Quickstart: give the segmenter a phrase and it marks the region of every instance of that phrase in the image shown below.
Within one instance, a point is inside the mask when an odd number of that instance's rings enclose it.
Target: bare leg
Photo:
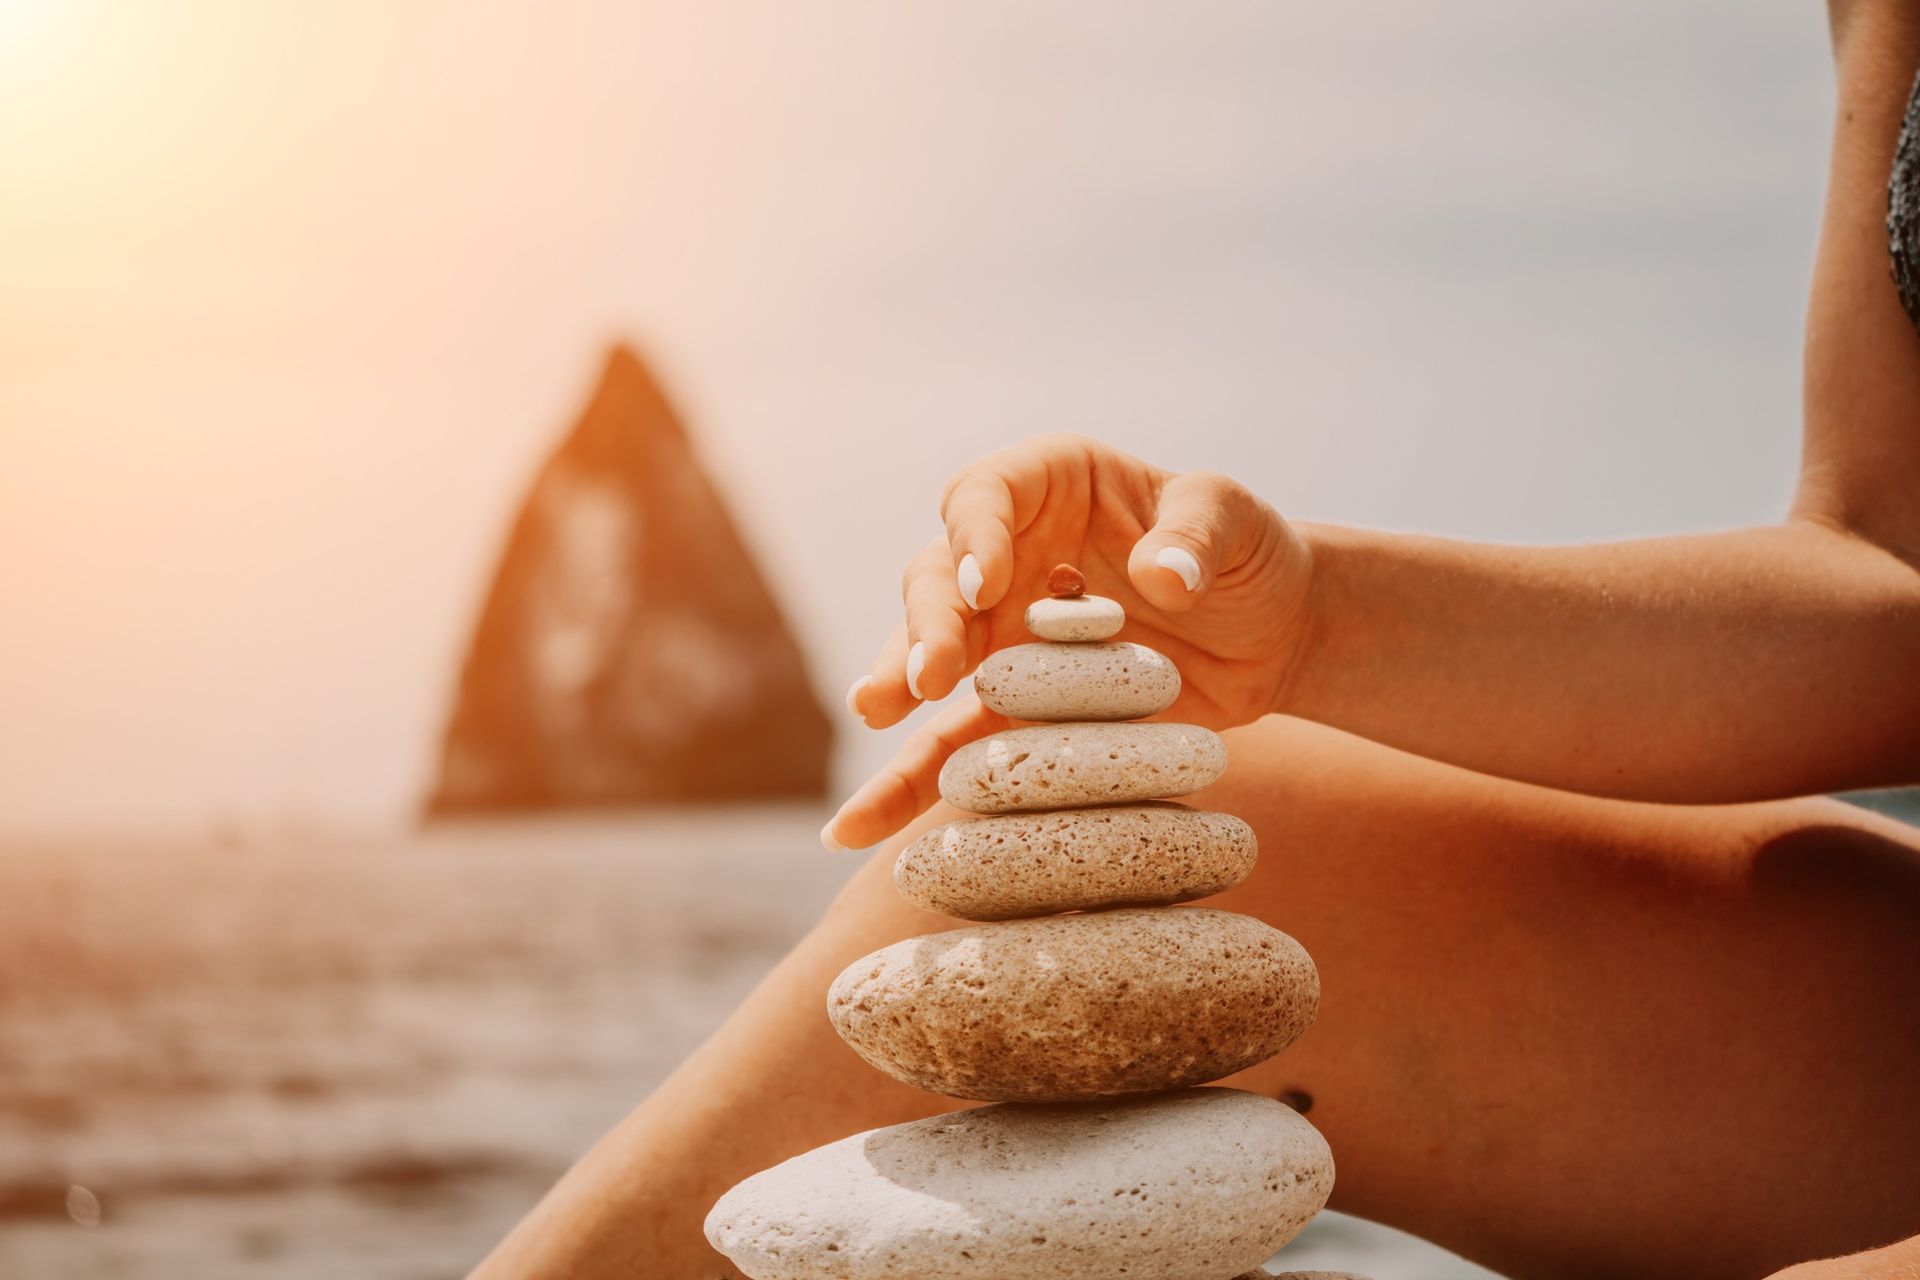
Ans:
[[[1263,858],[1252,880],[1210,904],[1258,915],[1298,937],[1320,964],[1325,995],[1318,1024],[1287,1053],[1228,1082],[1267,1093],[1303,1091],[1340,1164],[1334,1205],[1417,1232],[1516,1277],[1758,1277],[1795,1261],[1864,1249],[1920,1230],[1920,850],[1913,831],[1835,803],[1815,800],[1723,808],[1677,808],[1596,800],[1480,777],[1296,721],[1270,720],[1232,734],[1229,778],[1195,803],[1239,813],[1259,830]],[[827,1140],[961,1104],[890,1083],[840,1044],[824,1016],[824,988],[843,965],[884,942],[955,925],[906,906],[890,888],[891,846],[858,875],[825,919],[702,1049],[577,1167],[481,1268],[480,1276],[732,1276],[702,1242],[699,1223],[717,1195],[738,1178]]]

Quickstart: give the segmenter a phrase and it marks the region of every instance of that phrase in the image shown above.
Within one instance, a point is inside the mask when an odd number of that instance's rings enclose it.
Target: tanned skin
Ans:
[[[921,703],[907,682],[908,654],[919,645],[918,693],[942,698],[991,650],[1025,639],[1020,612],[1063,559],[1128,608],[1126,633],[1175,659],[1186,687],[1164,717],[1226,728],[1233,769],[1193,804],[1239,813],[1257,828],[1263,855],[1252,879],[1209,904],[1258,916],[1298,937],[1318,961],[1326,996],[1315,1028],[1283,1055],[1224,1083],[1265,1093],[1305,1092],[1340,1164],[1333,1206],[1411,1230],[1518,1279],[1920,1280],[1920,832],[1807,793],[1920,780],[1920,344],[1888,277],[1884,198],[1896,132],[1920,55],[1920,4],[1841,0],[1830,9],[1839,85],[1831,173],[1807,325],[1803,482],[1782,524],[1721,534],[1577,548],[1505,548],[1290,523],[1225,476],[1168,473],[1083,438],[1046,436],[989,458],[954,479],[942,505],[948,531],[908,567],[905,620],[855,699],[868,725],[895,724]],[[899,844],[927,826],[961,816],[935,803],[937,769],[955,747],[1007,723],[969,699],[940,712],[828,825],[831,843],[881,846],[820,923],[701,1049],[569,1173],[476,1272],[476,1277],[737,1277],[699,1229],[709,1206],[735,1181],[825,1141],[963,1105],[886,1080],[839,1042],[824,1015],[824,990],[843,965],[887,942],[956,925],[903,903],[888,875]],[[1159,554],[1184,549],[1201,571],[1192,590]]]

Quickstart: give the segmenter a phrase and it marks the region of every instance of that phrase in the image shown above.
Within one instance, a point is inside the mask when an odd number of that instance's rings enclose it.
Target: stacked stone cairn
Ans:
[[[1203,1086],[1276,1055],[1311,1024],[1320,992],[1313,961],[1291,937],[1247,916],[1206,908],[1166,908],[1228,889],[1253,870],[1256,836],[1239,818],[1166,802],[1219,779],[1228,761],[1220,738],[1196,725],[1139,722],[1174,703],[1181,677],[1169,658],[1140,644],[1112,640],[1126,621],[1116,601],[1086,594],[1078,571],[1060,565],[1025,619],[1039,641],[991,654],[974,676],[980,699],[1009,718],[1039,723],[994,734],[957,750],[940,773],[942,797],[979,817],[930,830],[904,849],[894,870],[898,891],[922,908],[983,923],[892,944],[850,965],[831,986],[827,1010],[842,1039],[880,1072],[929,1091],[993,1104],[866,1132],[798,1156],[735,1185],[706,1219],[708,1239],[753,1280],[1245,1280],[1324,1206],[1334,1179],[1327,1143],[1291,1105],[1252,1092]]]

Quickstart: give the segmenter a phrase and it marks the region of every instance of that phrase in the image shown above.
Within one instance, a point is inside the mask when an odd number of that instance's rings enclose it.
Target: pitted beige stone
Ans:
[[[939,785],[943,798],[960,809],[978,813],[1002,813],[1159,799],[1184,795],[1209,785],[1223,774],[1228,760],[1223,742],[1210,730],[1187,724],[1122,722],[1047,725],[1007,730],[967,744],[954,753],[941,770]]]
[[[838,976],[828,994],[828,1013],[839,1035],[868,1062],[895,1078],[933,1092],[969,1099],[1038,1102],[1090,1099],[1186,1087],[1222,1078],[1278,1054],[1309,1026],[1317,1006],[1320,985],[1312,961],[1294,939],[1253,917],[1203,908],[1125,909],[978,925],[895,943],[856,961]]]
[[[1121,630],[1125,622],[1123,607],[1112,599],[1095,595],[1085,595],[1072,598],[1041,598],[1028,605],[1024,620],[1030,632],[1044,640],[1067,642],[1098,641],[1110,638]]]
[[[1015,719],[1038,721],[1118,721],[1153,715],[1174,703],[1182,683],[1174,664],[1159,651],[1130,642],[1070,644],[1035,643],[1012,646],[989,655],[977,669],[973,682],[983,704]]]
[[[894,869],[895,886],[909,901],[938,913],[974,920],[996,920],[1119,905],[1180,903],[1220,892],[1243,880],[1255,866],[1258,845],[1252,827],[1232,815],[1161,802],[1052,812],[1007,814],[954,822],[929,830],[902,850]]]
[[[1326,1201],[1334,1180],[1331,1155],[1323,1138],[1289,1107],[1237,1089],[1196,1089],[1160,1098],[1050,1107],[988,1106],[861,1133],[801,1155],[743,1181],[721,1198],[705,1221],[708,1240],[747,1274],[761,1280],[1056,1280],[1060,1276],[1125,1277],[1129,1280],[1193,1280],[1246,1273],[1292,1239]]]

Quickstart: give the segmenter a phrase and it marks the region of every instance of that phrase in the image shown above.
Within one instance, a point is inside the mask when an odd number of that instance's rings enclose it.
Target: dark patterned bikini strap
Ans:
[[[1888,224],[1893,278],[1906,311],[1920,330],[1920,76],[1916,76],[1895,154],[1889,188]]]

